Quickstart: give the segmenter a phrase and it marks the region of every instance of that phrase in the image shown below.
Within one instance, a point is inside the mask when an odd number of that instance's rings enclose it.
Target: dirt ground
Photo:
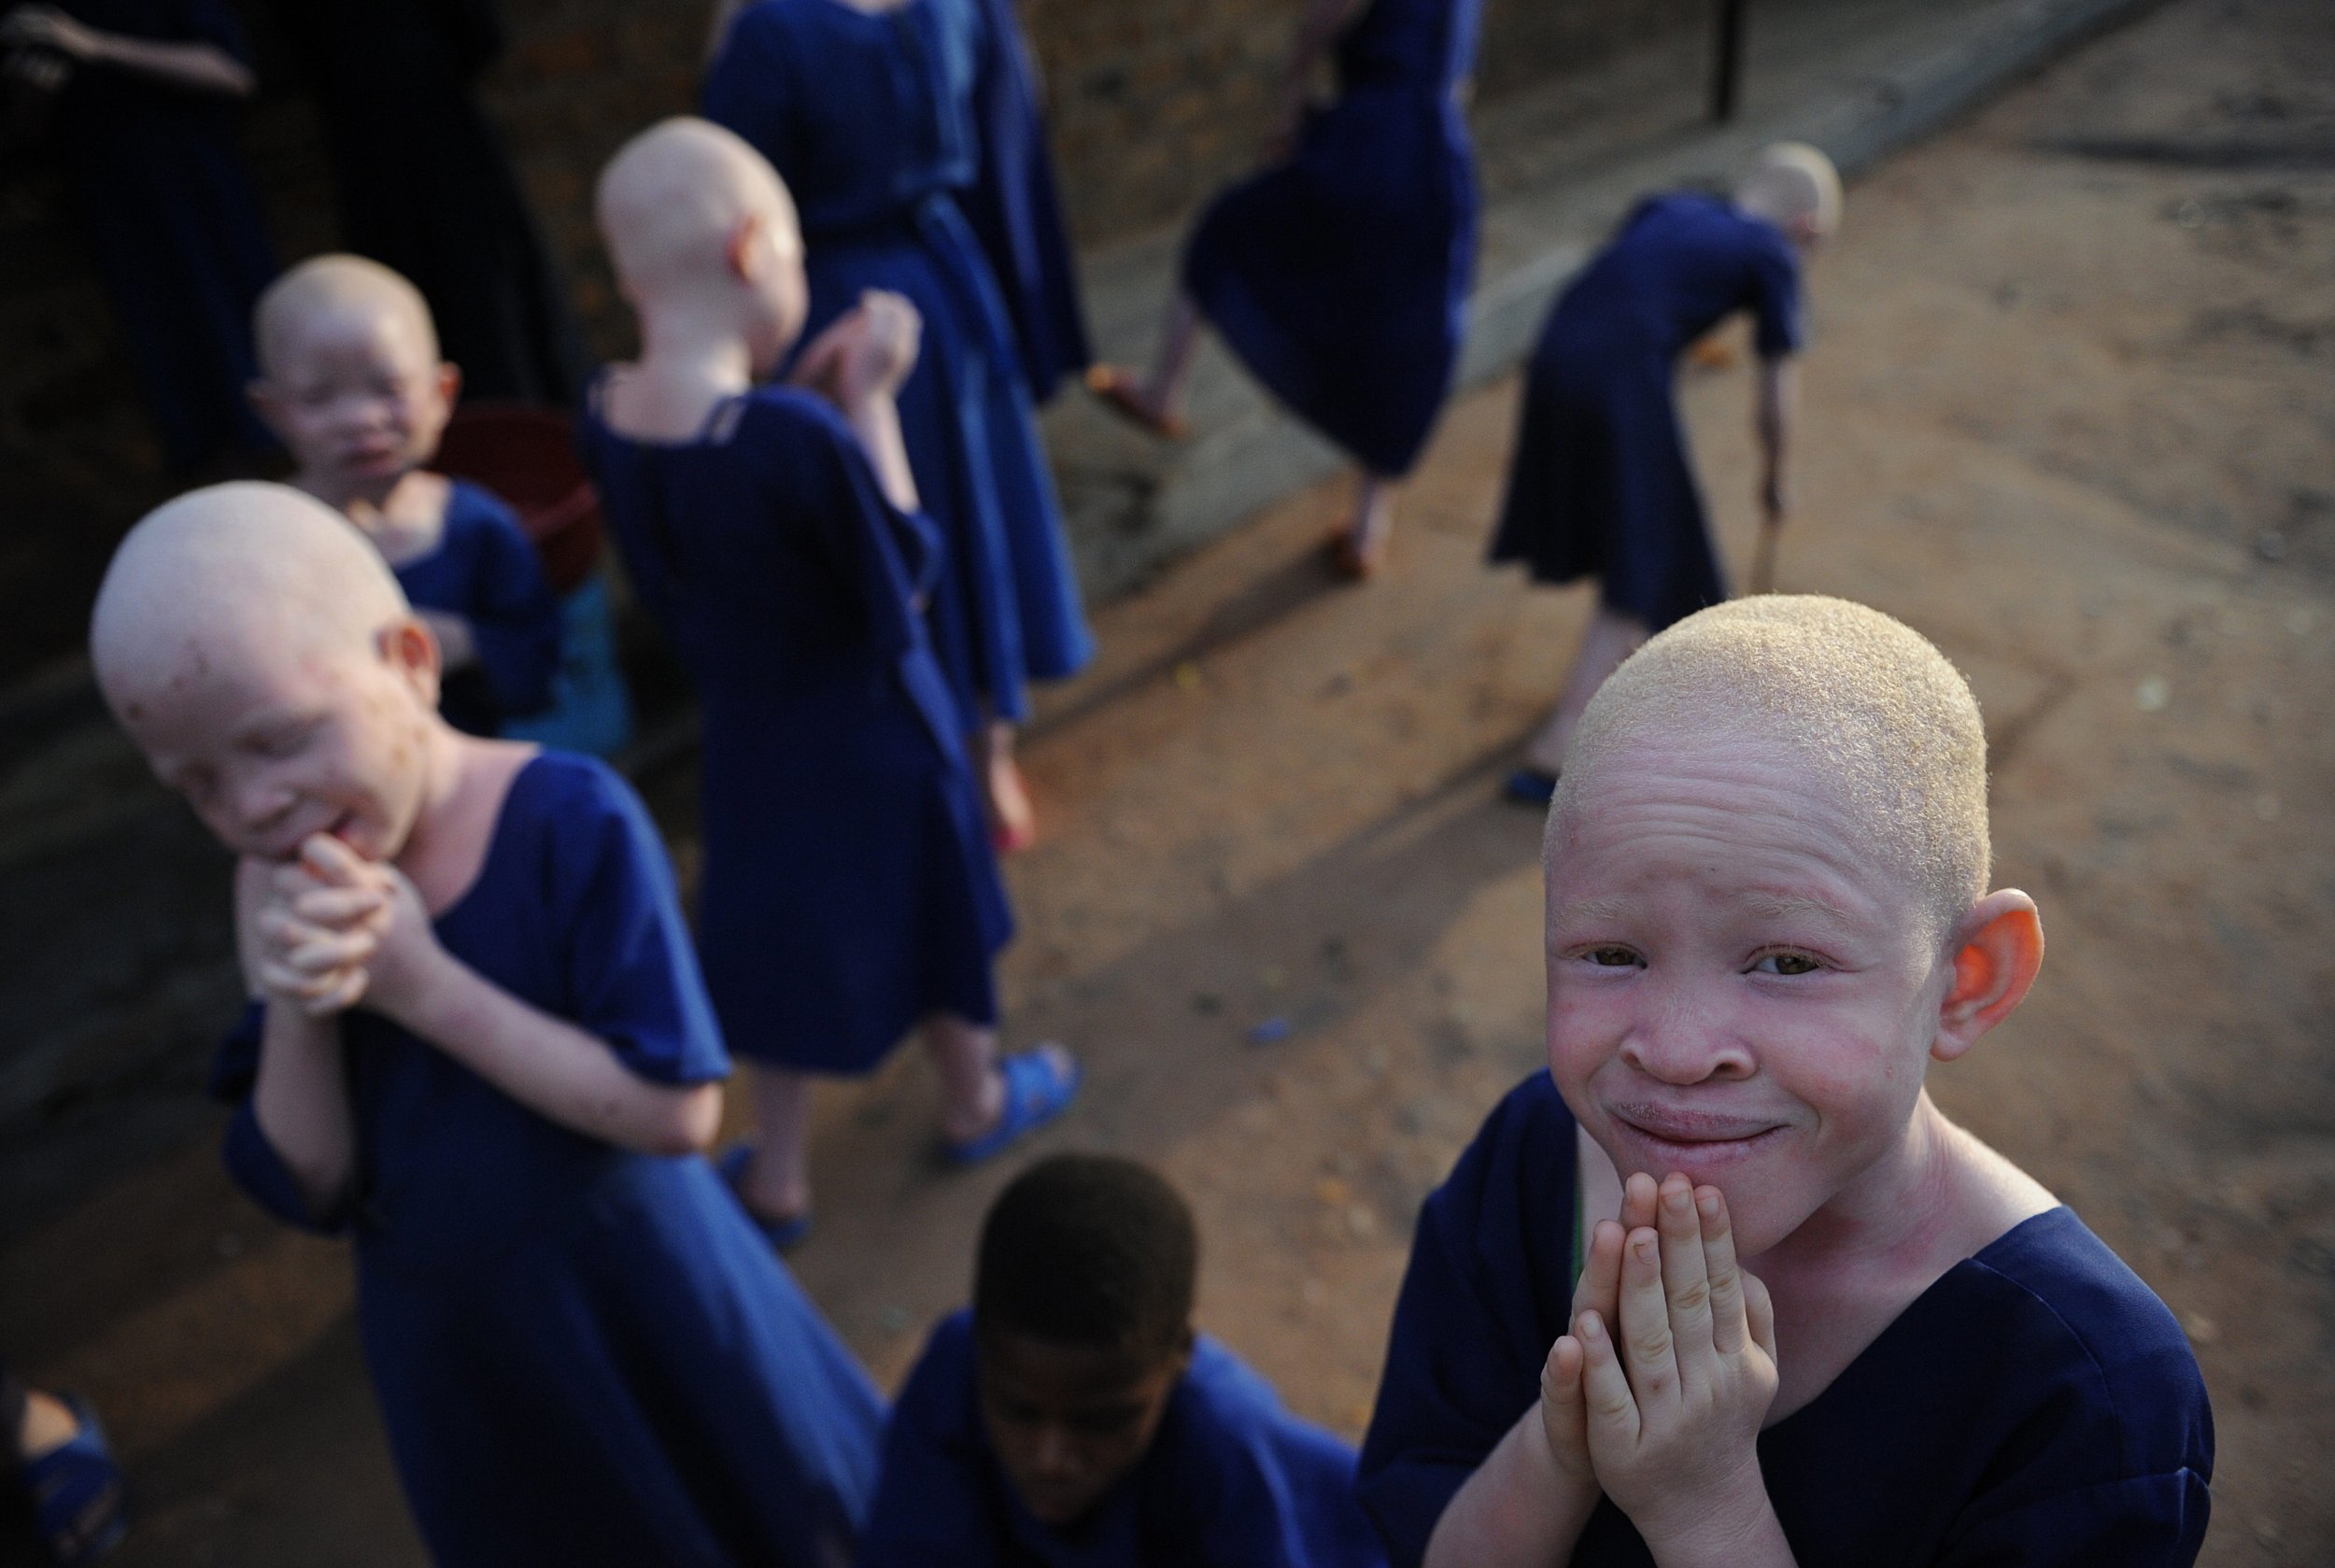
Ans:
[[[2052,948],[2029,1007],[1933,1085],[1947,1109],[2057,1190],[2171,1303],[2199,1349],[2220,1432],[2211,1564],[2335,1561],[2335,1498],[2319,1475],[2335,1429],[2335,15],[2319,0],[2179,0],[2088,49],[1852,190],[1846,235],[1816,266],[1798,502],[1779,586],[1868,600],[1930,633],[1974,678],[1993,733],[1998,878],[2039,897]],[[1035,1148],[1111,1148],[1158,1162],[1196,1201],[1207,1243],[1201,1321],[1276,1379],[1297,1409],[1352,1434],[1366,1419],[1413,1212],[1496,1096],[1539,1060],[1536,820],[1495,798],[1495,784],[1550,694],[1589,604],[1586,592],[1535,593],[1479,564],[1515,413],[1507,384],[1456,405],[1409,494],[1393,573],[1361,591],[1331,586],[1314,551],[1343,499],[1332,489],[1295,498],[1100,615],[1100,666],[1048,699],[1027,751],[1047,837],[1010,869],[1022,930],[1006,964],[1012,1037],[1068,1041],[1091,1069],[1081,1105]],[[0,1340],[31,1374],[92,1392],[130,1463],[141,1520],[122,1564],[409,1564],[421,1561],[389,1474],[357,1357],[342,1250],[280,1232],[235,1197],[204,1146],[125,1174],[0,1255]],[[962,1297],[976,1220],[1012,1167],[946,1175],[930,1158],[931,1074],[908,1052],[871,1081],[825,1095],[816,1146],[822,1224],[798,1272],[882,1380],[901,1375],[927,1324]],[[1745,558],[1753,514],[1748,375],[1695,374],[1685,403],[1728,552]],[[647,782],[686,869],[692,856],[686,762]]]

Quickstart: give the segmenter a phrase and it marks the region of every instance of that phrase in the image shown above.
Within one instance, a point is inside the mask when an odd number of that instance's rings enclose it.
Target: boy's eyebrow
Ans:
[[[1744,902],[1754,914],[1767,917],[1785,919],[1806,916],[1849,930],[1858,929],[1861,923],[1837,906],[1812,895],[1771,890],[1756,890],[1746,895]]]
[[[1628,900],[1614,896],[1578,900],[1559,907],[1550,913],[1550,925],[1580,923],[1597,925],[1618,923],[1626,917],[1630,907]]]

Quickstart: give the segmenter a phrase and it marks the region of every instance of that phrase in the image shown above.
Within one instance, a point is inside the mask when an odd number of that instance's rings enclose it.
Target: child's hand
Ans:
[[[1584,1311],[1594,1311],[1608,1322],[1618,1316],[1625,1237],[1630,1232],[1654,1223],[1659,1192],[1653,1178],[1639,1172],[1627,1179],[1619,1221],[1598,1221],[1587,1240],[1583,1271],[1576,1285],[1568,1321],[1577,1323]],[[1595,1484],[1588,1448],[1579,1340],[1569,1335],[1557,1339],[1543,1366],[1541,1410],[1548,1439],[1561,1469],[1569,1476]]]
[[[21,6],[0,21],[0,47],[10,49],[46,49],[74,60],[87,60],[98,50],[98,34],[54,6],[44,5]]]
[[[827,398],[847,412],[871,399],[892,396],[913,369],[920,345],[921,318],[912,303],[895,292],[865,290],[856,305],[818,335],[800,356],[790,380]]]
[[[433,979],[437,962],[445,956],[429,912],[412,883],[392,865],[365,861],[338,840],[318,834],[303,846],[302,867],[332,887],[351,892],[361,888],[372,891],[375,911],[372,918],[374,947],[365,966],[368,996],[375,1010],[401,1022],[409,1022],[415,1006]]]
[[[248,990],[319,1019],[344,1010],[364,996],[386,908],[382,890],[372,884],[336,885],[320,879],[309,867],[304,859],[284,866],[246,858],[238,867],[236,900],[238,954]]]
[[[1600,1487],[1631,1519],[1659,1559],[1683,1543],[1724,1544],[1773,1517],[1755,1449],[1761,1425],[1777,1387],[1773,1315],[1765,1288],[1737,1264],[1724,1198],[1715,1187],[1695,1188],[1676,1173],[1661,1185],[1655,1229],[1632,1228],[1623,1249],[1618,1318],[1585,1308],[1569,1336],[1579,1358],[1586,1443]]]

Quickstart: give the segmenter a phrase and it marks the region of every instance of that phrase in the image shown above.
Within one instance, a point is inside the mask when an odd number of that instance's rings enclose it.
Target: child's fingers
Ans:
[[[1584,1308],[1594,1308],[1610,1319],[1618,1313],[1621,1259],[1626,1232],[1623,1226],[1612,1221],[1600,1221],[1593,1226],[1585,1250],[1584,1266],[1574,1293],[1572,1310],[1576,1315]]]
[[[1698,1214],[1705,1267],[1708,1280],[1713,1346],[1722,1356],[1740,1353],[1748,1335],[1744,1274],[1735,1254],[1730,1216],[1719,1190],[1705,1185],[1692,1194]]]
[[[363,963],[372,958],[378,949],[378,940],[372,932],[361,931],[325,933],[291,947],[283,954],[281,962],[297,972],[317,975]]]
[[[1661,1184],[1658,1228],[1662,1240],[1660,1261],[1676,1359],[1682,1379],[1706,1381],[1714,1358],[1714,1338],[1709,1280],[1705,1271],[1705,1250],[1692,1186],[1684,1176],[1674,1173]]]
[[[1751,1339],[1772,1361],[1777,1359],[1773,1303],[1768,1290],[1757,1276],[1739,1270],[1744,1288],[1748,1333]]]
[[[365,885],[370,880],[368,864],[345,843],[329,834],[314,833],[302,842],[299,862],[310,869],[317,879],[329,884],[346,886]]]
[[[1582,1351],[1581,1383],[1584,1421],[1593,1452],[1606,1442],[1634,1448],[1640,1435],[1642,1420],[1630,1378],[1624,1371],[1604,1318],[1592,1311],[1582,1313],[1574,1322],[1575,1334]]]
[[[1661,1239],[1656,1231],[1641,1227],[1629,1235],[1625,1248],[1620,1295],[1620,1335],[1629,1380],[1641,1408],[1669,1404],[1675,1398],[1678,1385],[1678,1366],[1663,1274]]]
[[[1620,1222],[1626,1232],[1655,1225],[1659,1189],[1656,1180],[1648,1173],[1634,1173],[1625,1182]]]
[[[369,984],[369,970],[356,967],[344,972],[336,985],[326,994],[303,1003],[304,1010],[310,1017],[325,1017],[346,1010],[361,998]]]
[[[1587,1416],[1582,1379],[1583,1351],[1581,1341],[1570,1334],[1558,1337],[1545,1361],[1541,1379],[1541,1417],[1544,1434],[1560,1464],[1577,1475],[1587,1462]]]
[[[389,900],[387,891],[379,887],[333,887],[313,886],[289,902],[292,915],[315,926],[347,927],[369,921],[387,911]]]
[[[259,966],[259,979],[266,993],[304,1006],[330,996],[341,987],[347,971],[329,971],[319,975],[302,972],[275,960],[270,960]]]

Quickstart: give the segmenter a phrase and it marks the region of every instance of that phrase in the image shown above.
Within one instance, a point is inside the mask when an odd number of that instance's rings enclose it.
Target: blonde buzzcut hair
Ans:
[[[1843,184],[1836,167],[1828,154],[1808,143],[1776,142],[1762,148],[1736,189],[1737,203],[1786,225],[1806,218],[1816,234],[1829,236],[1838,232],[1844,210]]]
[[[385,317],[403,317],[416,331],[427,360],[434,363],[442,355],[432,315],[422,292],[404,275],[371,259],[348,253],[329,253],[308,258],[284,272],[262,293],[254,308],[255,350],[262,375],[279,375],[319,319],[360,314],[375,320]]]
[[[595,216],[618,279],[632,290],[649,291],[683,286],[723,272],[726,244],[741,220],[766,215],[776,220],[782,245],[800,248],[799,222],[790,194],[775,170],[757,149],[728,128],[696,117],[677,115],[654,124],[624,144],[603,170],[595,190]]]
[[[1990,867],[1985,732],[1978,704],[1964,677],[1930,642],[1896,619],[1864,605],[1827,596],[1760,595],[1705,609],[1657,634],[1620,667],[1591,700],[1573,736],[1551,805],[1544,852],[1552,855],[1592,782],[1616,754],[1638,737],[1691,735],[1714,726],[1781,747],[1804,766],[1811,788],[1835,798],[1871,846],[1916,883],[1946,931],[1986,892]]]

